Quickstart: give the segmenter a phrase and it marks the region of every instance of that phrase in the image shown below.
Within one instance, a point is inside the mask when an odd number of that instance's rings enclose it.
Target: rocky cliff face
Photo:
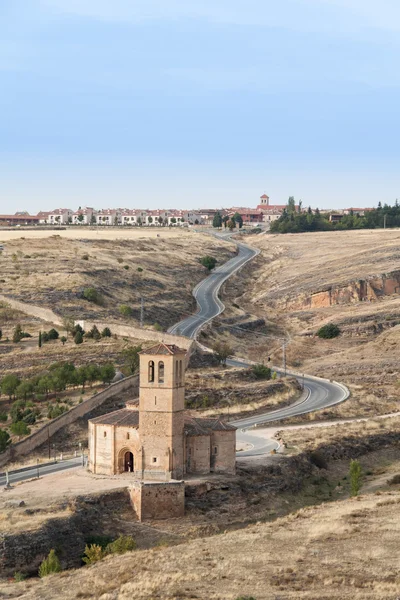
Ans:
[[[346,284],[328,285],[321,290],[308,294],[303,294],[294,299],[285,299],[286,309],[293,310],[300,310],[308,308],[321,308],[336,305],[363,302],[363,301],[370,302],[378,301],[382,297],[400,293],[400,271],[394,271],[390,273],[352,281]]]

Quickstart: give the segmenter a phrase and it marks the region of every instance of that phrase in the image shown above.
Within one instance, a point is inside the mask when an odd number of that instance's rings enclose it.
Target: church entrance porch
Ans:
[[[118,454],[118,458],[117,473],[130,473],[134,472],[135,463],[134,458],[134,454],[130,449],[125,447],[125,448],[121,449]]]

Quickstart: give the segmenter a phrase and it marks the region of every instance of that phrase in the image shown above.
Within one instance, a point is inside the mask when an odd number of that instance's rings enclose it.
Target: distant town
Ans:
[[[143,209],[114,208],[97,210],[90,207],[79,208],[75,211],[68,208],[58,208],[51,211],[42,211],[35,215],[31,215],[25,211],[17,212],[13,215],[0,215],[0,226],[32,226],[36,225],[49,226],[83,226],[174,226],[213,225],[215,214],[229,218],[239,214],[244,225],[268,224],[280,218],[288,204],[272,204],[267,194],[263,194],[260,198],[259,203],[255,208],[237,207],[216,209],[218,208],[190,210],[164,209],[147,210]],[[372,208],[351,208],[334,211],[330,210],[321,210],[320,213],[329,213],[329,220],[333,222],[340,221],[343,216],[353,214],[361,217]],[[294,205],[297,212],[306,210],[299,205]]]

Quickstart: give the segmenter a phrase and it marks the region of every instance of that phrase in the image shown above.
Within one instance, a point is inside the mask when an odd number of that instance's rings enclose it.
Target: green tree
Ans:
[[[132,308],[129,306],[124,304],[119,306],[119,311],[122,316],[127,317],[131,317],[132,315]]]
[[[91,302],[98,305],[103,305],[104,301],[103,297],[99,291],[94,288],[85,288],[83,292],[83,298],[90,302]]]
[[[89,364],[86,368],[87,373],[88,381],[91,387],[94,382],[101,380],[100,379],[100,370],[98,366],[92,363],[93,364]]]
[[[233,218],[238,225],[238,226],[240,230],[243,226],[243,219],[241,215],[237,212],[233,215]]]
[[[351,496],[358,496],[361,487],[362,481],[362,469],[360,464],[358,460],[351,460],[350,465],[349,473],[350,477],[350,482]]]
[[[122,354],[124,361],[125,366],[128,368],[130,373],[134,374],[138,371],[139,365],[139,354],[142,350],[142,345],[136,346],[131,346],[123,350]]]
[[[13,342],[16,343],[20,342],[21,341],[23,337],[23,333],[22,328],[20,324],[17,324],[14,330],[13,335]]]
[[[61,336],[60,339],[61,342],[63,346],[64,346],[67,341],[67,337],[63,336]]]
[[[177,222],[175,217],[172,217],[171,220],[171,224],[175,225],[176,223]]]
[[[149,224],[152,224],[153,223],[153,219],[150,215],[147,220]]]
[[[219,363],[225,366],[226,364],[227,359],[233,356],[233,351],[229,344],[225,342],[217,342],[213,347],[214,354],[217,359]]]
[[[159,216],[158,219],[159,224],[162,225],[163,221],[163,217],[161,216]]]
[[[127,552],[132,551],[136,549],[136,543],[134,539],[130,536],[120,535],[117,539],[107,545],[105,551],[108,554],[123,554]]]
[[[88,368],[85,366],[81,366],[77,371],[77,381],[82,387],[82,391],[84,391],[85,387],[86,384],[89,378]]]
[[[207,255],[199,259],[199,262],[210,271],[211,270],[216,266],[217,261],[214,257],[210,256]]]
[[[42,346],[42,335],[41,331],[39,331],[38,346],[40,349]]]
[[[53,573],[61,572],[61,565],[59,560],[54,549],[52,549],[49,553],[48,557],[43,560],[39,568],[38,575],[42,578]]]
[[[111,330],[107,327],[106,327],[102,330],[101,334],[101,337],[111,337]]]
[[[28,397],[30,397],[33,395],[34,387],[31,381],[27,380],[25,380],[20,383],[17,388],[15,393],[18,398],[22,398],[26,401]]]
[[[319,338],[326,339],[332,339],[339,336],[340,334],[340,330],[339,328],[336,324],[330,323],[323,326],[317,331],[317,335]]]
[[[235,230],[236,225],[235,221],[232,217],[231,219],[229,219],[227,223],[227,226],[232,232],[234,228]]]
[[[0,429],[0,452],[4,452],[11,442],[10,436],[9,436],[8,432],[2,429]]]
[[[27,435],[31,434],[30,433],[30,429],[24,421],[18,421],[16,422],[11,424],[10,429],[13,434],[18,436],[19,437]]]
[[[53,328],[49,330],[48,334],[49,340],[55,340],[59,338],[59,334],[57,330]]]
[[[226,215],[222,218],[223,225],[224,223],[224,228],[228,227],[227,226],[227,222],[229,221],[229,217],[230,216]]]
[[[116,373],[115,368],[111,363],[106,363],[100,367],[100,377],[104,384],[109,383],[112,381],[115,376]]]
[[[19,378],[13,374],[7,374],[1,381],[1,385],[0,385],[2,393],[9,396],[10,400],[15,396],[15,392],[20,382]]]
[[[213,218],[213,222],[212,224],[214,228],[221,228],[222,226],[222,218],[220,213],[218,212],[216,212]]]
[[[84,555],[82,559],[84,563],[88,565],[93,564],[101,560],[105,557],[105,552],[101,546],[96,544],[85,545]]]
[[[10,410],[10,416],[13,423],[20,421],[22,421],[24,415],[24,411],[26,406],[26,401],[22,399],[20,399],[12,403]]]
[[[75,334],[74,339],[75,344],[82,344],[83,342],[83,336],[81,332],[79,331]]]
[[[268,380],[271,379],[271,369],[265,365],[261,364],[255,364],[257,365],[253,365],[251,370],[257,379],[264,379]]]

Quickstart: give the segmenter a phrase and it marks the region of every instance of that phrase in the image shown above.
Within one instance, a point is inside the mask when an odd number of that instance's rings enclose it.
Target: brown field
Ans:
[[[213,255],[222,264],[235,253],[234,244],[207,235],[197,234],[187,231],[163,230],[158,233],[152,230],[142,235],[117,229],[112,231],[68,230],[64,232],[36,232],[36,237],[32,237],[30,232],[18,237],[14,232],[0,232],[0,240],[3,233],[14,234],[0,257],[0,291],[4,296],[51,309],[61,316],[68,315],[76,319],[86,319],[106,321],[115,320],[134,325],[140,321],[140,303],[143,296],[145,324],[151,326],[156,323],[165,328],[192,312],[196,306],[192,294],[193,287],[207,275],[206,269],[198,262],[202,256]],[[101,295],[101,302],[96,304],[83,299],[82,294],[85,288],[94,288]],[[132,311],[132,317],[123,317],[118,310],[121,305],[128,305]]]
[[[340,304],[324,307],[310,306],[308,301],[311,295],[334,286],[353,289],[360,280],[400,270],[400,232],[396,230],[354,231],[289,235],[263,235],[251,241],[263,250],[250,268],[227,283],[224,292],[228,310],[219,321],[217,332],[238,348],[238,352],[249,355],[254,360],[266,359],[269,355],[273,364],[282,365],[281,341],[273,338],[288,338],[287,355],[288,365],[298,372],[317,375],[340,381],[349,386],[352,394],[351,400],[335,408],[315,414],[316,418],[360,416],[394,412],[400,409],[398,356],[400,348],[400,293],[380,297],[375,301],[365,302],[355,301],[354,297]],[[320,339],[314,335],[320,326],[331,322],[337,324],[341,330],[340,337],[330,340]],[[253,327],[250,331],[242,332],[232,328],[255,318],[265,318],[265,327]]]
[[[392,492],[302,509],[293,514],[271,523],[250,525],[245,529],[192,541],[172,547],[141,551],[107,559],[92,566],[39,580],[30,580],[20,583],[0,585],[1,597],[45,600],[85,598],[104,600],[200,598],[205,599],[234,599],[240,596],[250,596],[258,600],[283,598],[287,600],[397,600],[400,583],[398,566],[400,537],[400,525],[397,516],[400,499],[400,492]]]
[[[14,241],[23,238],[28,239],[45,239],[57,235],[63,238],[78,240],[83,238],[91,240],[101,239],[112,240],[131,240],[153,238],[179,238],[184,234],[192,233],[187,228],[143,227],[100,227],[96,228],[90,227],[76,227],[69,227],[63,230],[45,229],[37,230],[33,229],[25,230],[20,229],[10,230],[0,230],[0,241],[5,242]]]

